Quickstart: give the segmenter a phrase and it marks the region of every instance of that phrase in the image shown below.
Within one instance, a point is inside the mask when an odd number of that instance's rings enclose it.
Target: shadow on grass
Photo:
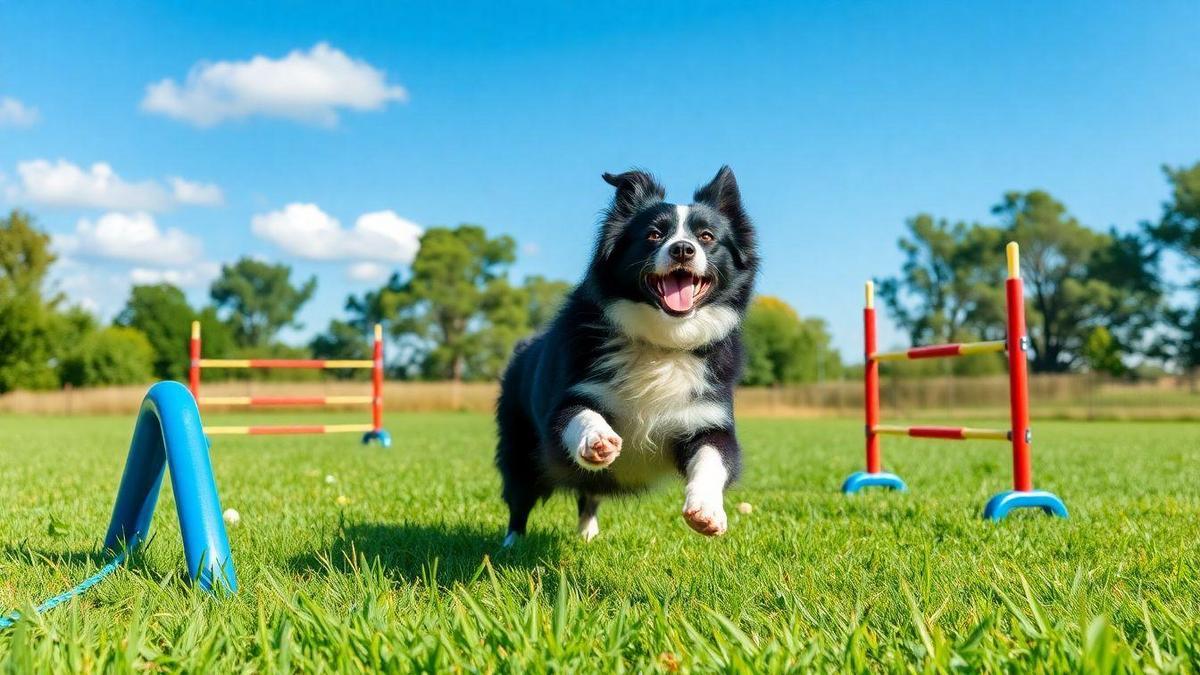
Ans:
[[[86,551],[76,550],[52,550],[37,548],[21,545],[7,545],[0,554],[0,559],[36,566],[50,565],[57,566],[65,565],[70,566],[81,565],[98,567],[112,561],[113,554],[102,549],[95,549]]]
[[[455,525],[404,523],[346,523],[325,554],[314,552],[294,557],[289,562],[293,570],[304,572],[327,573],[331,569],[343,573],[352,573],[355,559],[378,565],[387,578],[401,582],[429,580],[432,572],[434,581],[443,586],[467,582],[477,577],[486,556],[495,567],[533,568],[540,565],[553,566],[559,547],[558,537],[532,533],[510,549],[502,548],[500,533],[492,529]]]
[[[100,571],[103,567],[113,562],[118,554],[103,547],[89,550],[51,550],[23,545],[9,545],[0,550],[0,561],[53,569],[61,572],[77,582],[81,582]],[[194,587],[180,554],[179,566],[160,567],[146,561],[146,554],[150,547],[155,546],[155,539],[152,535],[148,540],[126,556],[120,567],[128,572],[160,585],[168,581],[178,582],[181,587]],[[75,571],[62,568],[79,568]]]

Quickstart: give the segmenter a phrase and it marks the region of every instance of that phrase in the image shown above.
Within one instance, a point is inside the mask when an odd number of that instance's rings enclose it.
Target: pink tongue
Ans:
[[[693,287],[690,276],[671,274],[662,279],[664,303],[672,310],[678,312],[690,311],[693,304]]]

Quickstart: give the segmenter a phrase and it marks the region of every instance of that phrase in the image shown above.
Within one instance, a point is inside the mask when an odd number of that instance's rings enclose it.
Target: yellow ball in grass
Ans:
[[[750,503],[746,502],[742,502],[737,505],[737,510],[742,514],[749,514],[753,511],[753,507]]]

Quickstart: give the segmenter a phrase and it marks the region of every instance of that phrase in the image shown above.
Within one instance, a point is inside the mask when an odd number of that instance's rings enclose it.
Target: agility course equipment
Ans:
[[[147,540],[164,473],[169,469],[189,575],[203,590],[214,593],[237,591],[238,584],[209,456],[209,445],[203,429],[198,407],[189,391],[180,383],[167,381],[155,384],[148,391],[141,406],[104,543],[105,550],[114,555],[113,560],[77,586],[38,605],[35,611],[42,613],[80,595],[116,570],[138,546]],[[20,617],[15,614],[0,616],[0,629],[13,625]]]
[[[372,422],[367,424],[309,425],[210,426],[205,431],[210,435],[273,435],[351,433],[362,433],[362,444],[378,441],[381,447],[391,447],[391,436],[382,426],[383,406],[383,344],[382,325],[374,325],[373,358],[368,360],[288,359],[202,359],[200,322],[194,320],[191,325],[189,380],[189,388],[199,405],[262,407],[371,404]],[[200,397],[201,371],[207,368],[268,369],[372,369],[372,394],[368,396],[324,396],[320,397],[242,396]]]
[[[1030,429],[1026,353],[1029,345],[1024,316],[1024,294],[1019,265],[1019,248],[1015,241],[1006,246],[1008,277],[1005,283],[1007,322],[1007,340],[922,346],[894,352],[876,352],[876,322],[872,281],[866,284],[864,316],[866,470],[854,473],[843,483],[842,492],[851,494],[871,485],[904,492],[908,487],[898,475],[883,471],[880,441],[882,435],[900,435],[918,438],[957,440],[995,440],[1012,442],[1013,489],[993,496],[986,505],[983,514],[986,519],[999,520],[1015,509],[1039,508],[1045,513],[1065,518],[1069,514],[1061,499],[1047,491],[1033,489],[1031,458],[1032,433]],[[879,362],[954,357],[1007,351],[1010,391],[1010,429],[987,429],[963,427],[886,425],[880,423],[879,380]]]

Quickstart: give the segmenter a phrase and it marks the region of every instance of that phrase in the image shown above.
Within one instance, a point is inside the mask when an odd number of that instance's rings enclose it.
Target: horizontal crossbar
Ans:
[[[252,396],[200,397],[199,401],[200,405],[242,406],[304,406],[365,404],[373,403],[374,397],[368,396],[328,396],[306,397]]]
[[[373,369],[376,364],[371,360],[336,360],[314,359],[199,359],[199,368],[270,368],[293,369]]]
[[[370,424],[341,424],[339,425],[290,425],[268,426],[206,426],[203,431],[209,435],[274,435],[307,434],[350,433],[359,433],[371,431],[375,428]]]
[[[877,425],[872,428],[873,433],[884,435],[898,435],[919,438],[927,438],[957,440],[993,440],[1006,441],[1011,439],[1009,430],[961,427],[922,426]]]
[[[915,347],[906,350],[889,352],[875,352],[868,357],[875,361],[898,361],[963,356],[988,353],[997,353],[1005,351],[1006,340],[966,343],[956,343]]]

